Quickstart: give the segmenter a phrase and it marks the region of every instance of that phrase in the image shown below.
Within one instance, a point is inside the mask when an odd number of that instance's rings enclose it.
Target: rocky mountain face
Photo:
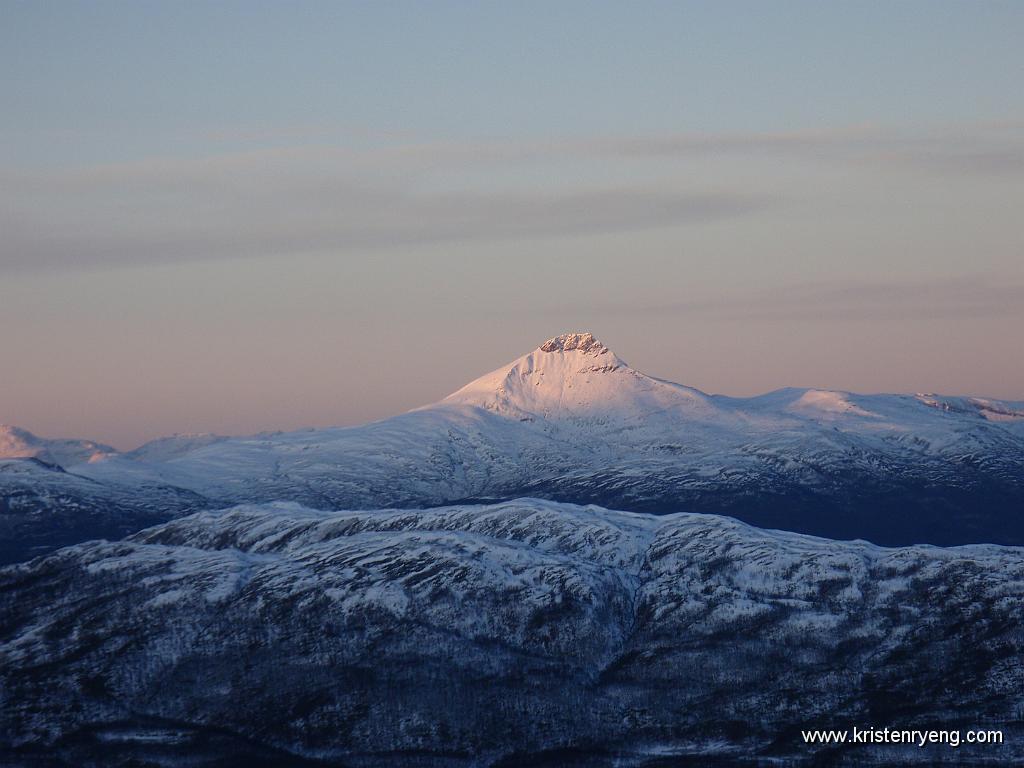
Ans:
[[[154,509],[167,518],[199,509],[286,500],[321,509],[411,508],[529,496],[659,514],[681,511],[727,514],[757,525],[844,539],[862,538],[885,545],[980,543],[1024,544],[1024,403],[921,395],[865,395],[810,389],[789,389],[747,399],[710,395],[637,372],[590,334],[574,333],[553,338],[532,352],[476,380],[439,403],[362,427],[307,430],[240,438],[197,436],[164,438],[125,455],[105,449],[66,455],[65,474],[48,476],[48,491],[31,501],[0,471],[0,518],[9,560],[20,559],[74,539],[89,527],[75,524],[81,483],[87,481],[93,498],[109,497],[111,508],[138,506],[136,530],[154,521]],[[66,521],[50,532],[35,519]]]
[[[677,765],[772,765],[1015,764],[1024,761],[1024,550],[997,546],[888,548],[756,529],[726,518],[689,513],[653,517],[537,500],[516,500],[494,505],[327,513],[279,503],[200,513],[150,528],[123,541],[86,543],[0,571],[0,717],[4,765],[662,766]],[[1002,728],[1006,743],[997,747],[807,746],[801,729],[859,727]]]

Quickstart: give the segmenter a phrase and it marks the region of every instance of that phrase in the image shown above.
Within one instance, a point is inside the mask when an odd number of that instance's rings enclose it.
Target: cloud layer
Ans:
[[[258,150],[199,159],[159,160],[85,168],[41,171],[0,171],[0,270],[57,269],[309,253],[347,253],[423,243],[542,238],[622,232],[711,222],[754,215],[795,194],[771,177],[752,175],[748,184],[734,174],[716,175],[716,163],[732,169],[747,160],[865,166],[947,174],[1022,174],[1024,170],[1024,126],[1007,124],[910,136],[867,129],[779,134],[687,135],[520,142],[408,145],[355,150],[321,146]],[[701,163],[699,170],[687,171],[685,163]],[[534,174],[523,181],[524,167]]]

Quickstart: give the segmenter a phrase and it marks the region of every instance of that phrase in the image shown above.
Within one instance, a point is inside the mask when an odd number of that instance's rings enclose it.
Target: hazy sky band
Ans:
[[[428,402],[563,330],[590,328],[641,370],[713,391],[746,395],[790,384],[866,390],[942,390],[1024,399],[1024,360],[1014,350],[1024,318],[1024,96],[1024,7],[1013,3],[788,4],[158,4],[2,4],[0,8],[0,324],[0,419],[50,435],[81,435],[125,446],[175,430],[236,432],[362,421]]]

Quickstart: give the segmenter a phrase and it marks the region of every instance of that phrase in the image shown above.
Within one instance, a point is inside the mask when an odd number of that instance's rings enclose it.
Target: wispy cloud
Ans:
[[[2,178],[0,269],[40,269],[127,263],[366,249],[429,242],[568,236],[670,226],[742,216],[771,204],[772,199],[739,191],[637,184],[572,184],[530,192],[512,191],[498,184],[485,188],[444,184],[446,172],[457,173],[467,166],[443,148],[390,149],[387,153],[357,153],[327,149],[271,150],[196,161],[157,161],[41,174],[7,173]]]
[[[620,170],[603,175],[601,183],[583,181],[570,164],[582,160],[592,169],[613,160],[764,155],[819,161],[867,164],[878,169],[906,167],[949,173],[1024,173],[1024,125],[1009,123],[907,135],[865,127],[831,131],[584,138],[576,140],[405,144],[356,149],[310,146],[261,149],[198,159],[165,159],[52,171],[0,171],[0,270],[60,269],[101,265],[349,251],[419,243],[560,237],[671,227],[747,216],[780,202],[789,193],[771,189],[771,180],[758,179],[761,193],[737,181],[726,187],[712,177],[662,176]],[[546,180],[514,184],[525,163],[551,170]]]

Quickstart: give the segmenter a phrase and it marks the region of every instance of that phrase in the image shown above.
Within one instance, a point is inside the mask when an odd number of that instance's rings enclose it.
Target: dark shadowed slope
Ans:
[[[286,505],[246,507],[182,518],[118,542],[85,544],[0,572],[0,723],[9,760],[56,756],[75,766],[161,758],[169,766],[231,754],[238,766],[252,753],[287,755],[352,766],[566,765],[574,757],[589,765],[747,764],[773,757],[879,765],[997,758],[1005,766],[1023,761],[1024,549],[989,547],[888,549],[759,530],[725,518],[700,515],[640,516],[529,499],[485,507],[455,507],[423,511],[319,512]],[[837,753],[802,746],[799,729],[849,727],[1003,728],[1006,742],[1000,749],[854,747]]]

